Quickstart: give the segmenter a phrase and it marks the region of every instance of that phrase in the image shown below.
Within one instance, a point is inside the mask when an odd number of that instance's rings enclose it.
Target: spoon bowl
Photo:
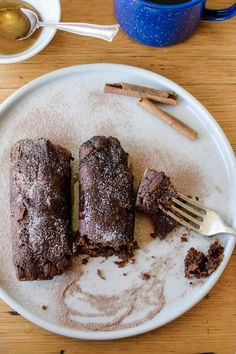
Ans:
[[[27,16],[26,16],[17,8],[12,7],[14,8],[8,7],[10,8],[4,8],[0,9],[0,32],[2,37],[9,40],[17,40],[23,38],[28,34],[30,26],[30,21],[29,21]]]
[[[29,25],[28,30],[25,34],[25,35],[20,38],[17,39],[19,40],[23,40],[29,38],[40,26],[40,22],[37,14],[29,9],[21,8],[20,10],[24,17],[27,18]]]

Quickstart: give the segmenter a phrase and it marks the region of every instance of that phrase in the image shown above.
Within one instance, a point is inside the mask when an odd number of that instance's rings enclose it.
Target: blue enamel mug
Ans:
[[[191,0],[185,1],[183,0],[176,4],[179,1],[166,1],[167,4],[162,0],[154,2],[150,0],[114,0],[114,11],[118,22],[125,33],[131,38],[143,44],[150,46],[161,47],[173,45],[183,41],[190,37],[199,24],[200,20],[217,21],[222,21],[230,18],[236,16],[236,2],[230,7],[220,10],[206,9],[206,0]]]

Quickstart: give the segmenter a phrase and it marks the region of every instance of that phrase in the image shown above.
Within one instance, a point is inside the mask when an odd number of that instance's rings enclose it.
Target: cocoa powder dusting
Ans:
[[[158,270],[163,263],[163,259],[161,258],[153,264],[151,269],[140,274],[140,279],[139,283],[122,291],[109,295],[105,294],[93,293],[83,290],[80,284],[80,279],[74,280],[69,283],[65,283],[64,288],[61,293],[61,302],[63,310],[63,316],[65,325],[79,329],[96,330],[101,330],[108,331],[135,327],[155,317],[161,310],[165,304],[165,300],[163,292],[167,268],[163,273],[161,278],[157,278]],[[127,273],[122,274],[127,276]]]
[[[205,186],[203,177],[202,177],[200,168],[195,162],[194,164],[187,161],[185,156],[179,157],[180,161],[176,160],[176,156],[168,151],[163,149],[153,147],[152,148],[145,146],[145,149],[137,155],[132,155],[132,162],[134,169],[135,180],[136,188],[138,187],[144,171],[148,168],[156,169],[160,171],[163,171],[169,176],[172,183],[175,187],[177,191],[187,194],[192,195],[196,195],[203,196]]]

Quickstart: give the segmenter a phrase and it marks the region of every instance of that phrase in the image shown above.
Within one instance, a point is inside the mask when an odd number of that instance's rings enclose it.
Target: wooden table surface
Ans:
[[[128,64],[148,69],[161,74],[177,82],[199,99],[214,116],[225,132],[236,152],[236,18],[226,22],[216,23],[203,22],[196,33],[185,43],[168,48],[151,48],[143,46],[130,40],[121,31],[112,44],[93,39],[80,37],[59,32],[50,45],[41,53],[35,57],[23,63],[0,66],[0,103],[24,84],[41,75],[56,69],[76,64],[106,62]],[[132,338],[107,342],[94,342],[82,341],[61,337],[50,333],[29,322],[12,311],[7,305],[0,301],[0,353],[22,354],[49,353],[65,354],[84,353],[103,354],[110,353],[179,353],[183,354],[210,353],[232,354],[236,352],[236,251],[233,255],[222,276],[211,292],[197,305],[177,320],[157,330]],[[95,0],[82,1],[74,0],[62,0],[63,20],[68,21],[96,22],[105,24],[115,22],[112,7],[112,0],[99,1]],[[212,0],[207,3],[216,7],[226,6],[233,3],[233,1]]]

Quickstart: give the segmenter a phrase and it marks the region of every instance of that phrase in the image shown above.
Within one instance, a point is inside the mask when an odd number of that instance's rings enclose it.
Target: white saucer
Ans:
[[[43,28],[41,33],[39,37],[32,46],[25,51],[20,53],[8,55],[0,55],[0,64],[7,64],[19,62],[26,60],[34,56],[44,49],[51,41],[55,35],[56,31],[55,29]],[[26,2],[31,5],[36,9],[37,9],[42,18],[44,22],[59,22],[61,17],[61,9],[60,0],[51,0],[47,1],[37,0],[27,0]]]

